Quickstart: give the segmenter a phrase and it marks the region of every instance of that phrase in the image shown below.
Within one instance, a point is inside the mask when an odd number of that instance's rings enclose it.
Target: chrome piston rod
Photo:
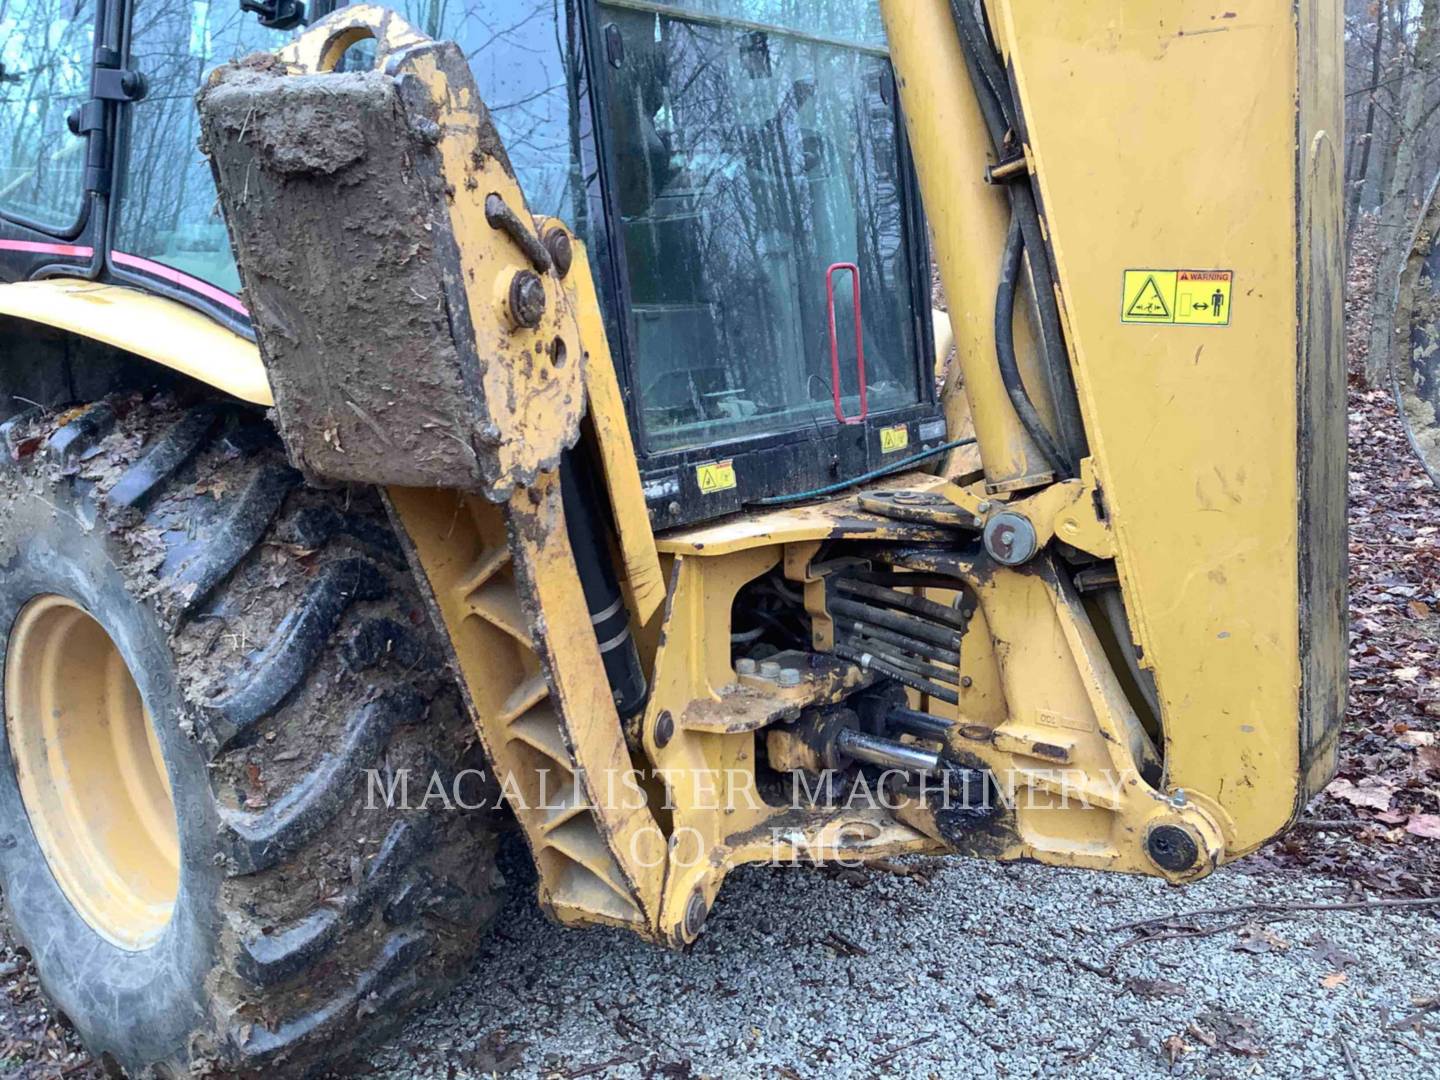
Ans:
[[[845,754],[857,760],[887,768],[930,773],[939,771],[941,766],[939,753],[851,729],[846,729],[837,736],[837,746]]]

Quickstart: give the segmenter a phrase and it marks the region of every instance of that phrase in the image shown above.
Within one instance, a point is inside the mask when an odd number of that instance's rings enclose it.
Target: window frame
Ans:
[[[85,186],[83,176],[77,199],[78,205],[70,223],[63,226],[8,209],[0,203],[0,222],[59,240],[76,240],[84,234],[95,218],[104,216],[96,213],[94,193]],[[125,5],[128,0],[94,0],[93,38],[89,57],[84,69],[88,76],[87,89],[93,93],[96,47],[113,44],[112,19],[117,9]],[[84,136],[87,172],[90,136]],[[113,154],[113,139],[108,139],[107,151]]]
[[[120,174],[129,172],[129,142],[137,105],[143,104],[143,100],[122,104],[114,137],[111,141],[114,182],[103,235],[103,247],[106,261],[105,280],[139,288],[197,309],[227,328],[251,341],[255,341],[255,333],[247,311],[243,315],[233,308],[206,295],[207,290],[234,296],[219,287],[172,267],[165,267],[170,272],[164,276],[117,264],[114,258],[116,233],[123,210],[128,177]],[[118,36],[123,65],[130,66],[133,22],[137,0],[118,0],[122,9]],[[142,261],[166,266],[158,261],[132,256]],[[186,286],[186,281],[195,283],[193,287]]]
[[[627,254],[624,250],[618,187],[612,180],[618,170],[614,137],[607,124],[594,124],[608,241],[606,268],[611,277],[607,291],[616,299],[617,320],[607,320],[610,348],[624,393],[627,415],[654,525],[658,530],[738,511],[753,499],[813,489],[885,464],[880,449],[880,428],[906,424],[914,435],[918,424],[941,416],[934,376],[935,362],[930,292],[929,251],[917,175],[888,51],[863,44],[797,33],[784,27],[762,27],[812,42],[857,49],[884,58],[890,82],[890,108],[895,124],[903,218],[910,260],[911,332],[914,336],[918,395],[915,403],[868,415],[861,424],[843,425],[831,417],[777,432],[763,432],[698,447],[656,450],[649,446],[639,403],[638,347],[628,313],[632,304]],[[591,115],[610,116],[609,78],[604,71],[604,0],[588,0],[580,5]],[[718,460],[734,461],[738,487],[725,493],[700,493],[694,467]],[[691,21],[716,22],[685,9],[646,0],[619,0],[613,6]],[[808,442],[819,451],[806,461],[802,450]],[[911,437],[910,445],[918,451],[923,440]]]

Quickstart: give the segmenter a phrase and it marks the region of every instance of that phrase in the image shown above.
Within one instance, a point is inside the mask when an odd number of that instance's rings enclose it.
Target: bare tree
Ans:
[[[1353,175],[1349,182],[1349,194],[1346,218],[1346,250],[1349,251],[1355,225],[1358,219],[1362,197],[1372,154],[1378,99],[1382,91],[1381,83],[1383,67],[1385,33],[1389,0],[1381,0],[1376,8],[1373,25],[1369,83],[1365,90],[1366,107],[1363,128],[1351,141],[1351,159],[1356,162]]]
[[[1371,387],[1386,384],[1390,352],[1395,344],[1393,299],[1415,213],[1414,200],[1425,158],[1424,137],[1437,106],[1427,104],[1427,93],[1440,49],[1440,0],[1424,0],[1407,70],[1401,83],[1399,115],[1394,118],[1393,162],[1376,222],[1383,240],[1376,270],[1372,328],[1365,368],[1365,379]]]

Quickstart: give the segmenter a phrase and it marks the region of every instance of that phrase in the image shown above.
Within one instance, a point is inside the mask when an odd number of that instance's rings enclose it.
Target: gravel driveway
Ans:
[[[1203,909],[1258,903],[1341,903],[1356,900],[1343,882],[1266,867],[1263,877],[1240,864],[1184,890],[1139,878],[942,858],[908,863],[918,877],[882,870],[743,868],[729,878],[702,938],[687,956],[669,953],[612,930],[566,930],[547,923],[521,883],[474,973],[452,995],[371,1058],[379,1075],[445,1080],[493,1075],[581,1077],[846,1077],[1135,1076],[1408,1077],[1440,1075],[1440,987],[1440,906],[1297,913],[1274,922],[1274,913],[1189,917],[1146,933],[1193,935],[1134,941],[1136,931],[1108,931],[1118,924]]]

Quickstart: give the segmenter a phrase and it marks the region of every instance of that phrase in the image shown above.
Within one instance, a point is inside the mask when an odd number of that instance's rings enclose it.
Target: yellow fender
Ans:
[[[241,400],[265,407],[273,404],[271,391],[257,345],[179,302],[129,288],[72,278],[56,278],[0,285],[0,314],[52,327],[113,346],[171,368]]]

